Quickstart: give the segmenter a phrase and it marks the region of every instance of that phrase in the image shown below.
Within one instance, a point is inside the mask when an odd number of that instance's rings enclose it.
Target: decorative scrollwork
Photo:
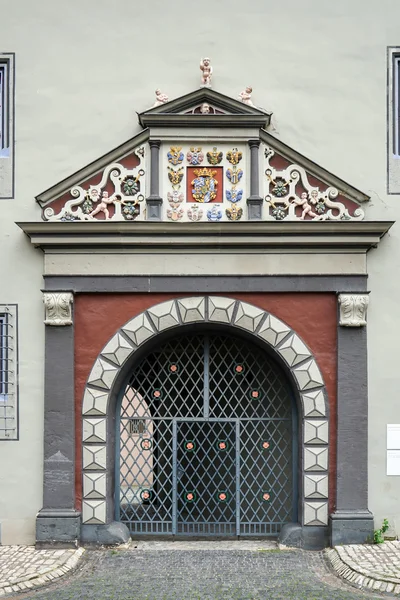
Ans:
[[[274,168],[273,159],[276,153],[271,147],[266,147],[264,153],[266,164],[265,174],[267,181],[268,192],[265,196],[265,200],[269,206],[267,220],[362,220],[365,212],[359,207],[351,208],[352,203],[346,206],[344,202],[336,199],[343,194],[336,188],[331,186],[321,191],[315,184],[311,183],[308,175],[304,168],[296,164],[292,164],[285,168],[280,169]]]
[[[71,199],[66,201],[60,211],[56,213],[52,207],[45,208],[43,214],[44,220],[55,221],[71,221],[94,220],[100,219],[116,221],[133,220],[141,213],[138,204],[144,200],[145,169],[143,170],[145,150],[143,146],[133,151],[140,161],[139,166],[132,168],[126,167],[122,164],[115,162],[106,166],[101,175],[101,180],[94,185],[90,183],[88,186],[76,185],[70,189]]]

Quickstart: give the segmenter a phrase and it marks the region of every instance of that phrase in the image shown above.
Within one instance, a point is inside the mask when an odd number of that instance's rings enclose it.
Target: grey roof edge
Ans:
[[[232,111],[234,114],[268,116],[270,117],[272,113],[270,113],[254,106],[250,106],[236,99],[232,98],[213,89],[209,88],[199,88],[194,91],[188,93],[159,106],[151,108],[139,113],[139,120],[143,115],[168,114],[175,114],[179,111],[191,108],[193,104],[207,101],[213,104],[219,108]]]
[[[262,128],[268,126],[270,122],[270,115],[246,114],[212,114],[208,115],[190,114],[162,114],[158,113],[156,114],[146,114],[141,116],[140,121],[141,126],[146,127],[156,126],[173,127],[185,127],[189,126],[194,127],[253,127]]]
[[[166,248],[176,247],[182,250],[205,245],[212,247],[281,247],[334,247],[361,248],[365,251],[377,246],[380,240],[389,230],[394,223],[393,221],[315,221],[266,222],[212,223],[132,222],[127,221],[103,222],[88,221],[78,222],[39,222],[21,222],[15,223],[31,240],[36,247],[67,247],[114,246],[125,247],[132,246]]]
[[[343,195],[360,204],[370,200],[370,196],[359,190],[320,166],[312,160],[306,157],[295,150],[263,129],[260,130],[260,140],[265,143],[271,146],[285,158],[303,167],[316,177],[322,180],[326,183],[338,189]]]
[[[74,186],[95,174],[112,162],[121,158],[133,150],[138,146],[148,140],[150,133],[148,129],[146,129],[117,147],[84,167],[70,176],[64,179],[55,185],[36,196],[36,200],[42,208]]]

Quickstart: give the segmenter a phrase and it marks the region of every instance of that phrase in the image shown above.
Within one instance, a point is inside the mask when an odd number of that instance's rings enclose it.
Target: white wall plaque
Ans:
[[[391,449],[400,450],[400,424],[387,424],[387,449],[389,450]]]
[[[400,450],[388,450],[387,453],[387,475],[400,475]]]

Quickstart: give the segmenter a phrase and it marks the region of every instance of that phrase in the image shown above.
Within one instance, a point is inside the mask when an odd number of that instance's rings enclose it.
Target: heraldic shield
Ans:
[[[205,167],[205,168],[193,170],[196,177],[191,183],[193,187],[192,191],[192,195],[195,202],[206,203],[213,201],[217,196],[217,191],[218,181],[215,177],[217,171]]]

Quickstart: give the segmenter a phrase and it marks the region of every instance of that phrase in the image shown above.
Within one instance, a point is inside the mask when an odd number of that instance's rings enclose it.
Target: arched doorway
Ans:
[[[297,466],[298,444],[297,410],[289,381],[281,368],[266,351],[255,343],[230,332],[204,329],[191,333],[180,333],[154,346],[134,365],[127,381],[123,386],[117,406],[117,440],[115,518],[126,524],[132,534],[212,535],[221,536],[276,536],[285,522],[297,522]]]
[[[207,333],[222,331],[234,336],[250,341],[253,353],[259,347],[279,365],[290,382],[295,396],[299,414],[299,428],[292,428],[292,433],[297,430],[299,438],[298,467],[298,486],[294,485],[297,470],[293,470],[293,487],[298,494],[298,528],[304,538],[319,538],[321,547],[326,541],[328,518],[329,478],[328,467],[329,445],[329,408],[322,374],[310,349],[289,325],[272,314],[254,305],[232,298],[220,296],[195,296],[168,300],[154,305],[130,319],[114,334],[101,351],[92,368],[86,384],[82,407],[83,427],[82,452],[83,482],[82,521],[84,534],[89,540],[102,525],[107,539],[115,539],[106,532],[113,530],[114,520],[119,514],[120,498],[118,489],[116,496],[115,457],[119,450],[120,430],[115,427],[118,399],[121,404],[121,390],[125,391],[133,369],[152,351],[163,344],[167,336],[178,336],[188,331]],[[220,422],[247,418],[237,415]],[[178,452],[177,432],[173,457]],[[175,481],[178,477],[177,457],[175,463]],[[127,532],[126,526],[119,521],[120,528]],[[137,430],[140,436],[138,424],[131,426]],[[174,418],[178,429],[178,417]],[[151,494],[143,500],[151,500]],[[174,505],[178,511],[176,497]]]

